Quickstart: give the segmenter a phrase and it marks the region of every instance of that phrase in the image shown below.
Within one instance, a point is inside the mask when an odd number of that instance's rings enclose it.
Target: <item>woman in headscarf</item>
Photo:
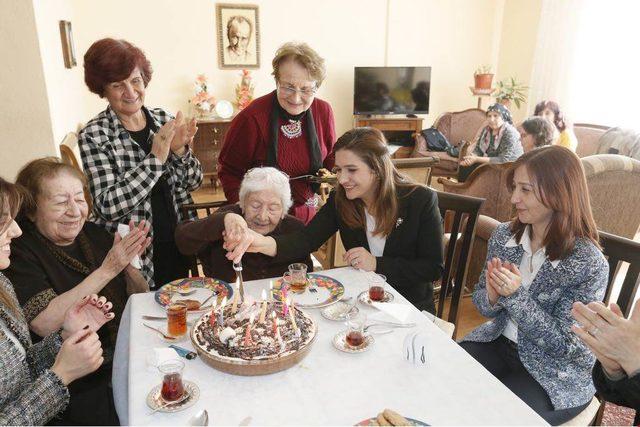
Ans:
[[[503,163],[515,160],[523,154],[523,150],[520,139],[520,134],[514,126],[513,127],[511,114],[505,106],[499,103],[495,103],[488,108],[487,113],[487,125],[480,132],[475,142],[475,146],[471,153],[461,158],[459,162],[458,177],[458,182],[464,182],[472,171],[482,164],[489,163]]]

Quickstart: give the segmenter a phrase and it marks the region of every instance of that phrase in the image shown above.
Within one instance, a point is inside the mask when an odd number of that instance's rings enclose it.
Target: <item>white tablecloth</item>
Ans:
[[[323,319],[318,309],[306,309],[319,325],[318,335],[308,356],[299,364],[285,371],[265,376],[249,377],[236,376],[217,371],[204,363],[199,357],[186,363],[184,378],[196,382],[202,391],[199,401],[189,409],[175,414],[157,413],[148,416],[150,411],[145,402],[148,392],[161,381],[160,375],[149,370],[147,356],[153,348],[167,346],[158,336],[142,326],[142,314],[161,315],[165,313],[150,293],[131,296],[121,322],[114,363],[113,382],[116,407],[123,425],[185,425],[191,416],[202,409],[208,409],[211,425],[236,425],[248,416],[252,417],[251,425],[352,425],[389,407],[404,415],[434,425],[543,425],[545,421],[540,417],[417,310],[413,309],[409,320],[419,324],[413,330],[399,329],[390,334],[375,336],[375,342],[369,351],[358,354],[349,354],[338,351],[332,345],[332,337],[344,328],[344,324]],[[405,361],[402,354],[403,341],[407,333],[420,329],[427,334],[429,341],[427,367],[414,367]],[[355,297],[367,287],[359,272],[351,268],[340,268],[321,272],[344,283],[347,296]],[[268,280],[246,282],[244,291],[258,298],[262,289],[268,288]],[[377,310],[358,304],[360,310],[372,315]],[[393,289],[396,302],[409,303]],[[191,343],[186,339],[179,345],[192,349]]]

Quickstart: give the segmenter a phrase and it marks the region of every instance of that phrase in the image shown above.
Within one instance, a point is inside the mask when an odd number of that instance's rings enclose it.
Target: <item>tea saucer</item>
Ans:
[[[162,384],[156,385],[149,393],[146,400],[147,405],[153,410],[157,410],[159,412],[165,412],[169,413],[178,412],[193,406],[199,399],[200,395],[200,391],[198,386],[194,382],[183,380],[185,391],[189,395],[186,399],[178,403],[168,405],[163,408],[159,409],[158,408],[167,403],[161,396],[161,392]]]
[[[361,353],[367,351],[375,341],[371,335],[366,335],[363,343],[359,347],[354,347],[350,345],[346,342],[346,337],[347,331],[342,331],[335,335],[332,341],[335,348],[341,351],[348,353]]]
[[[358,295],[358,301],[362,303],[363,304],[373,307],[372,302],[373,301],[369,298],[369,294],[368,290],[364,291]],[[385,290],[384,293],[384,298],[380,301],[376,301],[374,302],[383,303],[390,302],[394,300],[394,295],[391,293]]]
[[[359,311],[358,307],[343,301],[339,301],[336,303],[328,306],[321,310],[321,315],[325,318],[329,320],[336,321],[346,321],[345,315],[350,308],[352,313],[358,313]]]

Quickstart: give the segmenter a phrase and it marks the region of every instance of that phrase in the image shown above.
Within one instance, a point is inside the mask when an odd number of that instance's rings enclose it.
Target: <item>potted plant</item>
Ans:
[[[495,95],[496,101],[508,107],[510,107],[512,100],[518,110],[522,103],[526,102],[527,91],[529,87],[516,81],[513,77],[497,82],[497,92]]]
[[[490,90],[491,88],[492,82],[494,75],[491,71],[491,65],[484,65],[479,67],[478,67],[474,73],[474,77],[475,87],[476,90]]]

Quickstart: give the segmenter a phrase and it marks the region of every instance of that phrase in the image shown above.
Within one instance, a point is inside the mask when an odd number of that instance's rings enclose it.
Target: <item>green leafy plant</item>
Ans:
[[[482,65],[475,70],[474,75],[487,74],[491,74],[491,65]]]
[[[520,108],[522,103],[526,102],[527,91],[529,87],[516,81],[512,76],[510,78],[502,80],[497,83],[495,98],[499,102],[506,100],[513,101],[517,108]]]

